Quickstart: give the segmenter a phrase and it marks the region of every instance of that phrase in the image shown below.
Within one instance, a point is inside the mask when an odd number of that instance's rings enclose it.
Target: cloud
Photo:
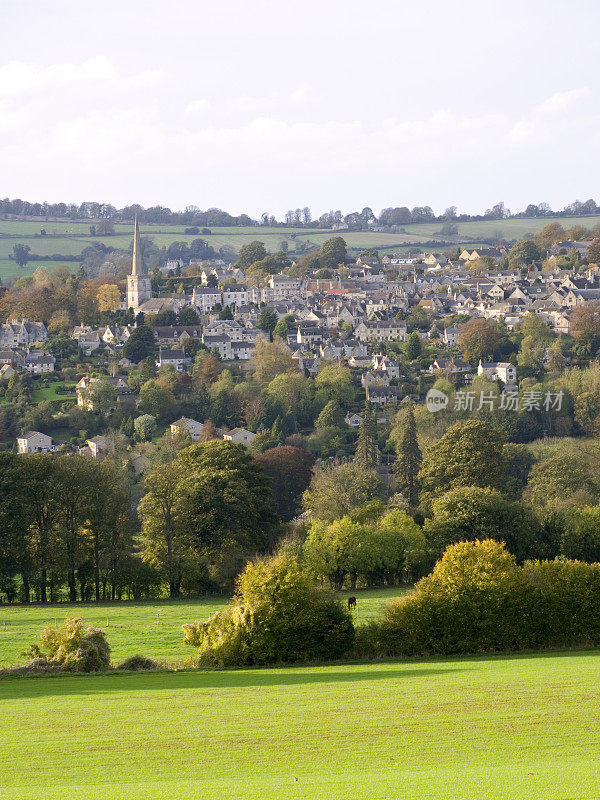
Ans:
[[[590,91],[588,87],[584,87],[555,93],[538,105],[535,110],[541,114],[550,115],[561,114],[570,109],[580,100],[590,95]]]
[[[351,208],[357,205],[443,205],[470,203],[469,211],[488,206],[499,196],[514,206],[510,191],[536,163],[560,165],[565,140],[576,138],[580,143],[568,166],[576,169],[578,155],[594,151],[589,141],[598,126],[576,106],[589,90],[579,89],[552,96],[520,118],[514,113],[460,112],[441,107],[426,115],[393,112],[385,117],[352,110],[350,118],[340,118],[345,111],[322,105],[310,83],[299,83],[287,89],[255,94],[212,96],[209,88],[186,94],[184,89],[161,91],[167,77],[161,70],[124,71],[102,56],[81,62],[44,66],[14,61],[0,68],[0,169],[6,194],[36,199],[83,201],[92,197],[116,204],[138,202],[148,205],[162,203],[178,209],[192,202],[205,207],[214,205],[258,215],[267,208],[278,214],[290,204]],[[552,196],[535,177],[535,194],[552,201]],[[561,115],[560,108],[575,110]]]
[[[506,135],[506,139],[510,142],[515,144],[530,141],[536,137],[536,124],[532,121],[520,120],[512,126]]]
[[[201,98],[190,102],[184,109],[184,117],[189,118],[195,118],[203,116],[212,109],[212,105],[210,101],[204,98]]]
[[[59,90],[64,87],[82,85],[88,86],[109,81],[114,81],[117,76],[117,71],[113,64],[103,55],[86,60],[80,64],[64,63],[45,66],[28,62],[12,61],[0,68],[0,96],[9,97],[15,97],[54,89]]]

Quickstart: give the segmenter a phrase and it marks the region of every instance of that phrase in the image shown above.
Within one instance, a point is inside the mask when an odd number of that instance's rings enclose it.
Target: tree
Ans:
[[[588,337],[600,337],[600,302],[596,300],[592,300],[580,304],[574,307],[570,314],[571,332],[573,336],[577,339]]]
[[[491,357],[498,346],[500,339],[500,334],[497,328],[485,319],[481,318],[474,318],[459,327],[459,336],[458,340],[464,356],[470,362],[475,363],[486,357]]]
[[[139,396],[141,405],[145,412],[152,415],[156,418],[161,418],[167,411],[174,401],[173,395],[171,391],[158,383],[155,379],[146,382],[141,388]]]
[[[326,268],[337,269],[339,265],[345,263],[346,255],[346,243],[344,239],[340,237],[332,237],[324,242],[320,250],[319,259],[322,266]]]
[[[162,570],[169,584],[169,597],[176,598],[180,594],[184,565],[189,549],[189,543],[186,536],[186,530],[182,523],[183,509],[181,505],[181,470],[179,462],[175,462],[159,466],[148,474],[144,482],[145,494],[140,503],[139,510],[142,523],[142,555],[145,561],[158,567]]]
[[[117,285],[113,284],[103,284],[98,288],[97,299],[99,312],[109,311],[114,312],[119,309],[121,301],[121,293]]]
[[[48,326],[48,334],[67,333],[73,328],[71,316],[66,309],[56,311],[51,315]]]
[[[190,307],[185,307],[179,311],[178,318],[178,324],[186,326],[193,326],[198,324],[200,320],[199,316],[197,312],[194,308]]]
[[[538,548],[539,534],[539,525],[531,512],[522,503],[506,500],[496,489],[467,486],[453,489],[442,495],[433,502],[433,519],[428,522],[425,529],[425,535],[436,556],[440,557],[448,545],[461,541],[472,541],[490,538],[500,542],[505,542],[509,551],[515,555],[519,561],[540,556]]]
[[[101,598],[101,570],[104,569],[111,578],[112,599],[116,598],[117,587],[122,579],[122,568],[127,558],[131,553],[131,541],[132,528],[129,517],[131,500],[130,489],[125,480],[121,465],[112,460],[108,459],[94,466],[94,479],[88,489],[89,515],[83,530],[89,561],[84,563],[88,568],[91,564],[96,602]],[[116,433],[107,435],[107,442],[110,448],[110,437],[122,435]],[[81,590],[82,600],[85,594],[83,586]]]
[[[61,359],[76,355],[78,353],[79,347],[77,340],[72,339],[67,333],[60,333],[51,336],[43,343],[44,350]]]
[[[29,259],[29,255],[31,248],[27,245],[20,243],[18,243],[13,246],[13,252],[12,256],[14,261],[18,264],[19,267],[23,268],[26,264]]]
[[[249,287],[255,286],[261,288],[265,287],[269,280],[270,274],[259,261],[250,265],[246,270],[245,274],[246,282]]]
[[[359,428],[358,438],[355,453],[355,462],[366,469],[377,466],[378,457],[377,434],[377,422],[376,417],[372,410],[371,404],[367,401],[364,408],[363,415],[363,419]]]
[[[295,447],[283,446],[269,449],[255,458],[271,482],[273,496],[278,508],[279,515],[283,521],[289,521],[295,517],[300,505],[302,494],[309,486],[315,459],[313,455],[307,451]]]
[[[109,219],[103,219],[99,220],[96,226],[96,233],[101,236],[113,235],[115,231],[113,222]]]
[[[267,256],[267,252],[264,243],[260,241],[253,241],[241,247],[238,254],[237,266],[241,269],[245,269],[249,267],[253,264],[262,260]]]
[[[218,551],[236,547],[246,551],[263,551],[273,543],[278,530],[278,524],[272,501],[269,480],[264,474],[260,465],[255,462],[243,445],[236,445],[229,441],[212,441],[205,444],[193,445],[179,452],[176,460],[182,469],[182,479],[180,485],[186,510],[185,515],[188,530],[196,549],[201,550]]]
[[[314,518],[326,521],[331,521],[342,517],[358,506],[381,495],[382,491],[382,486],[376,471],[372,469],[365,469],[357,464],[350,463],[337,466],[319,468],[315,470],[309,488],[303,493],[303,506]]]
[[[441,438],[425,454],[419,476],[423,490],[435,496],[454,488],[470,486],[501,488],[504,468],[503,442],[500,434],[488,424],[479,420],[470,420],[452,425]]]
[[[264,331],[271,338],[277,322],[277,313],[267,308],[263,308],[260,313],[257,320],[257,327]]]
[[[315,421],[315,428],[343,428],[345,423],[344,414],[337,400],[330,400],[324,407]]]
[[[133,362],[138,363],[144,359],[155,354],[155,348],[154,335],[152,329],[146,325],[139,325],[133,329],[129,338],[123,347],[123,355]]]
[[[106,413],[114,409],[117,401],[117,389],[110,383],[106,380],[98,380],[89,387],[87,391],[87,396],[89,400],[93,405],[93,410],[102,413]]]
[[[587,259],[589,263],[593,263],[600,264],[600,238],[594,238],[588,248],[587,253]]]
[[[90,501],[90,491],[96,480],[97,463],[83,457],[74,455],[64,455],[57,458],[54,464],[54,494],[56,505],[56,528],[61,556],[66,568],[69,591],[69,601],[77,601],[76,571],[86,560],[85,541],[83,533],[85,524],[92,508]]]
[[[257,338],[252,360],[254,371],[254,376],[257,382],[261,384],[270,383],[276,376],[294,368],[294,362],[290,349],[286,343],[279,339],[270,342],[264,337]]]
[[[290,326],[294,324],[295,318],[291,315],[286,315],[278,320],[274,328],[273,333],[274,336],[278,336],[282,339],[287,342],[288,338],[289,330]]]
[[[31,514],[31,500],[28,492],[29,488],[26,468],[28,461],[7,452],[0,452],[0,576],[7,581],[18,573],[21,578],[21,601],[30,602],[30,585],[35,564],[36,549],[32,539],[30,526],[33,522]]]
[[[598,496],[598,490],[593,478],[589,465],[584,457],[578,454],[563,453],[553,456],[536,463],[531,469],[525,495],[535,507],[541,510],[549,511],[569,505],[596,503]]]
[[[534,241],[540,250],[544,251],[549,249],[554,244],[565,239],[566,237],[566,233],[564,228],[559,222],[554,222],[545,226],[542,230],[535,234]]]
[[[394,441],[397,458],[394,467],[398,489],[405,494],[410,506],[417,507],[420,485],[418,474],[422,463],[422,455],[419,447],[413,403],[409,402],[403,411],[399,412],[391,437]]]
[[[408,336],[404,347],[404,351],[407,358],[411,361],[415,360],[421,356],[422,352],[421,340],[417,332],[418,331],[412,331]]]
[[[320,365],[319,372],[315,380],[315,384],[320,398],[327,401],[333,400],[345,406],[351,404],[354,399],[355,392],[352,380],[352,375],[349,368],[335,362],[325,362]]]
[[[306,378],[301,372],[294,373],[290,371],[276,376],[268,385],[265,390],[265,396],[270,410],[274,413],[278,409],[285,415],[293,415],[295,419],[301,420],[303,424],[310,425],[312,421],[312,403],[314,390],[312,380]]]
[[[578,508],[573,508],[567,514],[563,533],[561,539],[561,554],[568,558],[591,563],[600,562],[600,506],[585,506]]]
[[[542,255],[534,241],[525,239],[517,242],[511,249],[509,255],[509,264],[513,264],[513,265],[521,263],[526,265],[530,265],[541,259]]]
[[[396,510],[372,520],[361,520],[363,508],[359,507],[351,514],[328,524],[318,521],[312,523],[303,547],[303,555],[308,566],[320,577],[328,579],[335,588],[340,589],[349,578],[350,590],[355,589],[358,578],[368,585],[381,585],[385,582],[392,583],[422,575],[427,561],[425,538],[422,531],[405,511]]]
[[[149,414],[144,414],[134,419],[134,424],[135,438],[139,441],[150,441],[156,432],[157,426],[155,417]]]

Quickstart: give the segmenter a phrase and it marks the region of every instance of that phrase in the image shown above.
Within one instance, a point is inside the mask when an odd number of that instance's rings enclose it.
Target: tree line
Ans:
[[[234,216],[218,208],[210,208],[204,211],[194,205],[187,206],[183,211],[173,211],[167,207],[157,206],[146,208],[136,203],[119,209],[110,204],[97,202],[67,203],[30,202],[17,198],[6,198],[0,199],[0,216],[35,217],[81,220],[107,220],[126,223],[132,222],[136,216],[141,223],[179,224],[204,227],[217,226],[250,226],[263,225],[289,227],[327,227],[343,221],[351,227],[360,227],[376,223],[391,226],[423,222],[450,221],[474,221],[490,219],[506,219],[512,217],[583,216],[599,213],[599,207],[592,198],[582,202],[578,200],[566,205],[561,211],[553,211],[548,203],[530,204],[523,211],[512,214],[502,201],[497,203],[481,214],[458,213],[456,206],[451,206],[437,216],[429,206],[409,208],[405,206],[384,208],[377,217],[369,207],[344,215],[339,211],[329,211],[315,219],[309,207],[304,207],[287,211],[282,221],[278,221],[271,212],[263,212],[258,220],[246,214]]]

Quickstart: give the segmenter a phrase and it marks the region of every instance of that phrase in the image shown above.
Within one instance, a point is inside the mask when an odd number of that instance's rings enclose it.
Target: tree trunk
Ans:
[[[40,603],[47,603],[47,572],[46,568],[42,568],[41,572],[40,587]]]
[[[77,589],[75,572],[75,568],[69,568],[68,573],[69,597],[70,602],[77,602]]]
[[[21,574],[22,582],[22,603],[30,603],[30,587],[29,578],[27,570],[22,570]]]

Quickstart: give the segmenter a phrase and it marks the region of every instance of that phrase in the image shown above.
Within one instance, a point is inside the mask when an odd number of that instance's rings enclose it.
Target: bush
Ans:
[[[127,658],[118,665],[117,665],[116,669],[120,671],[135,671],[159,669],[160,665],[153,659],[137,654]]]
[[[277,557],[248,564],[238,579],[236,593],[232,606],[203,623],[197,622],[184,626],[184,643],[199,647],[199,664],[203,666],[237,666],[314,661],[340,658],[352,648],[354,631],[350,614],[333,594],[315,584],[312,574],[302,569],[296,559]]]
[[[104,631],[91,627],[85,628],[81,618],[67,618],[62,626],[55,628],[50,626],[43,629],[41,635],[41,646],[33,645],[27,654],[34,660],[27,666],[31,667],[35,661],[39,669],[44,664],[49,667],[71,672],[93,672],[107,670],[110,666],[110,648]]]
[[[523,570],[529,595],[528,614],[531,621],[529,646],[539,648],[545,647],[584,646],[600,644],[600,564],[590,564],[562,559],[553,561],[529,562],[524,565]]]
[[[490,540],[454,544],[449,547],[430,575],[417,584],[413,593],[387,605],[380,621],[357,640],[357,650],[364,655],[439,655],[552,647],[587,646],[600,644],[600,565],[563,560],[527,562],[520,568],[503,544]]]

